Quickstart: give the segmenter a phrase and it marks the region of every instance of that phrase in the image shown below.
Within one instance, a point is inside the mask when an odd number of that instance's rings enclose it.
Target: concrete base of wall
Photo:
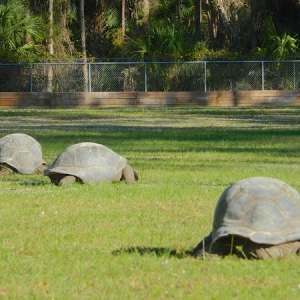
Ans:
[[[267,90],[261,91],[205,92],[102,92],[80,93],[28,93],[6,92],[0,92],[0,109],[15,108],[97,108],[120,107],[136,107],[151,108],[168,106],[193,105],[222,107],[243,106],[270,105],[300,105],[300,91]]]

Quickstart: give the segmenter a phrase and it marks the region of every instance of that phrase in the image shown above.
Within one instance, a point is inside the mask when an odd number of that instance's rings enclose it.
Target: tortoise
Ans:
[[[82,142],[70,146],[63,151],[54,161],[50,167],[44,170],[44,175],[49,177],[52,183],[59,185],[67,185],[75,182],[86,183],[113,182],[118,182],[124,179],[126,183],[131,183],[138,180],[138,175],[127,162],[127,159],[119,155],[109,148],[101,144],[90,142]]]
[[[263,177],[253,177],[236,182],[224,190],[217,203],[214,214],[212,230],[210,234],[203,239],[196,247],[193,251],[193,255],[197,257],[214,256],[214,255],[225,256],[231,254],[235,255],[239,257],[256,259],[279,258],[293,254],[300,254],[300,198],[298,192],[292,187],[286,183],[278,179]]]
[[[42,173],[45,168],[46,168],[46,164],[42,157],[42,148],[40,144],[32,137],[26,134],[20,133],[15,133],[4,136],[0,140],[0,175],[15,173],[28,174],[35,174]]]

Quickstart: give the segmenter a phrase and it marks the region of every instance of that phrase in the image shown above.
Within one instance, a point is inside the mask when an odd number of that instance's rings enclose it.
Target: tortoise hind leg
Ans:
[[[132,183],[138,180],[138,174],[133,170],[131,166],[127,164],[122,171],[122,176],[121,180],[125,180],[126,183]]]
[[[122,179],[122,172],[120,172],[114,176],[111,181],[113,182],[111,183],[116,183],[121,181]]]
[[[16,170],[7,164],[3,163],[1,163],[0,166],[0,175],[4,175],[16,173]]]
[[[43,171],[47,168],[46,165],[47,164],[40,164],[42,165],[38,166],[32,174],[43,174]]]
[[[293,242],[289,242],[277,245],[270,245],[256,244],[256,247],[253,247],[252,251],[249,251],[249,256],[252,258],[263,259],[274,258],[276,259],[285,257],[291,255],[299,255],[300,253],[300,241],[295,241]]]

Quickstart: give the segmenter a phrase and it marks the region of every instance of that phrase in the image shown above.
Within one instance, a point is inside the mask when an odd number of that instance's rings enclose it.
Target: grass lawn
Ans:
[[[300,258],[294,257],[266,261],[244,260],[231,257],[200,260],[192,258],[189,253],[205,235],[210,232],[215,204],[223,190],[230,184],[238,180],[253,176],[266,176],[281,179],[300,191],[300,107],[250,108],[222,108],[187,107],[160,109],[46,110],[0,110],[0,136],[18,132],[29,134],[42,144],[44,158],[49,165],[58,154],[68,146],[77,142],[90,141],[104,144],[126,158],[141,177],[136,184],[78,184],[62,187],[53,186],[47,177],[40,175],[13,175],[0,177],[0,299],[194,299],[300,299]]]

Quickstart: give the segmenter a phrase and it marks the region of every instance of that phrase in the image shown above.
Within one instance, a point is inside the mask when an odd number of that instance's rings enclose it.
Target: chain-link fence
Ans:
[[[194,62],[115,62],[89,63],[85,64],[79,63],[50,63],[44,64],[40,63],[24,64],[0,64],[0,92],[81,92],[85,91],[94,92],[147,91],[151,92],[162,91],[226,91],[249,90],[295,90],[300,88],[300,61],[198,61]]]

